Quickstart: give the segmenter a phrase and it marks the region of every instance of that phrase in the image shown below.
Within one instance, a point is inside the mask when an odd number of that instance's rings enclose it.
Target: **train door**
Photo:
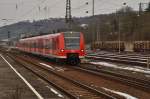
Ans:
[[[27,51],[30,52],[30,41],[27,41],[26,48],[27,46]]]
[[[45,39],[44,41],[44,45],[45,53],[43,53],[47,55],[48,53],[48,44],[47,46],[48,39]]]
[[[34,54],[36,51],[36,40],[34,40]]]
[[[45,49],[46,43],[46,39],[43,39],[43,53],[45,56],[46,52],[46,47]]]
[[[37,53],[40,54],[40,39],[37,39]]]
[[[38,53],[38,47],[39,47],[38,43],[38,39],[36,39],[36,53]]]
[[[32,39],[30,42],[30,52],[32,52]]]
[[[33,43],[34,43],[31,39],[31,49],[30,47],[31,50],[29,51],[33,52]]]
[[[56,39],[54,38],[52,38],[52,51],[53,55],[56,55]]]
[[[47,39],[46,40],[46,47],[45,45],[46,50],[46,54],[49,54],[47,55],[52,54],[52,40],[53,39],[49,38]]]
[[[33,41],[31,39],[30,44],[30,52],[34,52],[32,51],[33,47]]]
[[[39,44],[39,53],[42,54],[43,50],[43,39],[38,40],[40,41]]]

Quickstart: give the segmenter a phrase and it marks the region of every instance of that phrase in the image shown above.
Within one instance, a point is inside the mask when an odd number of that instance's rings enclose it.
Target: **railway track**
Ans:
[[[129,85],[133,87],[139,88],[143,90],[147,90],[145,91],[149,90],[150,92],[150,81],[142,79],[134,78],[130,76],[123,75],[116,72],[112,72],[107,70],[104,70],[97,66],[96,67],[98,68],[95,69],[83,68],[82,64],[80,67],[76,67],[68,66],[68,67],[76,69],[87,72],[92,74],[96,74],[96,75],[105,77],[110,78],[114,80],[116,80],[124,83]],[[87,64],[85,65],[90,65],[91,64]],[[87,67],[89,66],[85,66]]]
[[[110,52],[98,52],[96,53],[92,54],[94,53],[90,53],[87,55],[94,56],[107,56],[114,57],[112,56],[116,57],[115,56],[119,57],[123,57],[134,58],[139,58],[139,57],[143,59],[148,59],[146,58],[150,56],[150,54],[144,54],[130,53],[124,53]]]
[[[82,67],[73,67],[80,70],[84,70],[84,71],[92,73],[96,75],[106,77],[104,78],[109,78],[110,79],[119,81],[133,87],[139,88],[145,91],[149,91],[150,93],[150,81],[143,79],[134,78],[132,77],[120,74],[119,73],[106,70],[101,69],[100,67],[96,66],[96,70],[95,68],[90,69],[92,68],[85,68],[85,66],[80,66]]]
[[[93,88],[90,86],[83,84],[82,83],[78,81],[65,76],[58,74],[60,73],[55,72],[50,69],[48,69],[41,67],[41,66],[34,63],[24,58],[16,56],[17,55],[13,55],[13,56],[9,54],[10,57],[18,63],[22,65],[26,68],[33,72],[34,73],[38,76],[46,81],[51,84],[59,90],[67,95],[69,98],[74,99],[118,99],[110,95]]]
[[[85,57],[89,59],[100,60],[114,62],[123,63],[128,64],[137,65],[145,67],[147,66],[147,59],[149,58],[144,58],[136,57],[137,58],[133,57],[135,58],[131,57],[133,58],[129,57],[125,56],[127,57],[120,56],[122,57],[117,56],[113,56],[101,55],[93,56],[95,55],[90,55]]]
[[[139,55],[130,55],[126,54],[128,55],[122,54],[124,55],[118,55],[112,54],[110,55],[96,55],[99,56],[105,56],[114,58],[118,57],[118,58],[122,59],[126,58],[124,59],[137,60],[142,61],[147,60],[148,57],[149,59],[150,55],[145,56]]]
[[[105,71],[101,70],[100,72],[100,69],[94,70],[95,69],[91,70],[87,70],[87,68],[73,67],[70,68],[76,69],[83,72],[87,72],[89,74],[93,74],[99,76],[104,77],[104,79],[109,79],[110,81],[113,80],[118,82],[119,81],[124,84],[130,86],[131,86],[138,89],[149,92],[149,87],[150,89],[149,85],[146,85],[150,82],[147,83],[147,82],[143,80],[144,81],[139,81],[139,79],[136,79],[136,82],[134,78],[129,79],[129,77],[125,77],[125,76],[112,73],[109,72],[108,74],[108,71]],[[111,96],[109,97],[116,98],[114,95],[108,94],[106,94]],[[36,65],[37,67],[37,63],[35,61],[34,63],[30,63]],[[35,59],[37,59],[38,62],[40,62],[39,60],[42,60],[38,58],[36,58]],[[46,68],[47,71],[49,71],[51,70]],[[120,98],[118,98],[118,95],[117,98],[118,99],[122,99],[122,97]],[[88,99],[92,99],[94,98],[90,98]],[[60,74],[61,76],[63,75],[61,74]],[[80,81],[79,81],[80,83],[82,82]],[[89,85],[90,87],[92,86],[90,85]],[[41,61],[42,62],[43,62],[45,61]],[[88,85],[87,83],[86,86]],[[47,63],[46,61],[45,63]],[[70,71],[72,71],[71,69]],[[65,75],[64,77],[66,77]],[[77,79],[76,81],[78,81]],[[76,98],[78,98],[77,96]],[[95,98],[97,99],[97,97]],[[34,56],[33,58],[34,59]]]
[[[86,72],[90,74],[92,74],[105,77],[109,78],[113,80],[116,80],[131,86],[137,88],[141,89],[145,91],[148,91],[146,90],[150,91],[150,81],[142,79],[134,78],[130,76],[123,75],[116,72],[112,72],[107,70],[104,70],[99,67],[95,65],[96,66],[96,70],[95,68],[92,69],[88,68],[84,68],[85,66],[80,65],[82,66],[78,67],[67,66],[70,68],[76,69]],[[87,64],[85,65],[90,65],[91,64]],[[89,66],[86,66],[87,67]]]

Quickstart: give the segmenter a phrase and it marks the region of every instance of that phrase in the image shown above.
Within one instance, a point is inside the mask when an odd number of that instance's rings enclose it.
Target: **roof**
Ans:
[[[61,34],[59,33],[55,33],[57,34],[51,34],[38,36],[26,38],[20,40],[20,41],[29,40],[38,39],[43,38],[47,38],[57,36]]]

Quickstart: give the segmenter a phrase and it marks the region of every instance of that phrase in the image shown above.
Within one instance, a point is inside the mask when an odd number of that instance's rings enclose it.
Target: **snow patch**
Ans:
[[[116,65],[105,62],[89,62],[96,65],[101,65],[111,67],[118,67]]]
[[[65,71],[65,68],[59,67],[54,67],[58,70],[56,71]]]
[[[117,68],[117,69],[130,70],[131,71],[143,73],[150,74],[150,69],[140,67],[140,68],[137,66],[132,66],[135,68],[130,67],[120,66],[114,65],[116,64],[112,64],[105,62],[90,62],[91,64],[100,65],[108,67]]]
[[[49,87],[50,86],[45,86],[48,88],[55,94],[60,97],[64,98],[61,94],[54,89]]]
[[[40,63],[40,64],[49,68],[53,70],[55,69],[53,67],[48,65],[44,63]]]
[[[102,87],[102,89],[103,89],[109,92],[117,94],[126,98],[127,99],[139,99],[128,94],[117,91],[116,91]]]

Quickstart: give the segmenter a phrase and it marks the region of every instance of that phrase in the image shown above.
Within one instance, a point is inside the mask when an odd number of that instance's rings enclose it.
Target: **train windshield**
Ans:
[[[67,49],[79,49],[80,47],[80,33],[78,32],[66,32],[64,33],[65,47]]]

